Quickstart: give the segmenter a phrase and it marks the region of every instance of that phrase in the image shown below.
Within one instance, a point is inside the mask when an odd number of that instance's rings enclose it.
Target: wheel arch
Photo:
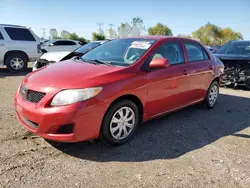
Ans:
[[[6,60],[9,55],[16,54],[20,54],[24,55],[27,61],[29,60],[29,58],[27,54],[23,51],[19,50],[13,50],[6,52],[4,56],[4,65],[6,65]]]
[[[135,95],[131,94],[128,94],[120,96],[117,98],[110,104],[103,117],[103,118],[102,122],[104,120],[107,113],[113,105],[120,101],[125,100],[129,100],[135,103],[138,108],[139,112],[139,122],[141,123],[143,120],[143,112],[144,114],[143,104],[139,98]]]

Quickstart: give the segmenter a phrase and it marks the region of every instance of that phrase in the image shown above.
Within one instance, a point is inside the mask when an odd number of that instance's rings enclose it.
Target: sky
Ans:
[[[59,33],[63,29],[70,32],[74,32],[87,39],[91,39],[91,33],[98,30],[98,23],[103,23],[103,29],[106,33],[110,24],[114,24],[113,28],[117,28],[121,22],[131,22],[133,17],[140,17],[144,22],[146,28],[156,25],[159,22],[169,27],[172,31],[174,35],[183,34],[190,34],[195,30],[199,29],[203,25],[209,22],[223,28],[230,27],[234,30],[243,34],[244,39],[250,40],[250,0],[43,0],[39,1],[35,0],[0,0],[0,23],[22,25],[27,27],[31,27],[34,32],[39,36],[43,37],[43,32],[42,28],[46,29],[46,36],[49,36],[49,28],[56,28]]]

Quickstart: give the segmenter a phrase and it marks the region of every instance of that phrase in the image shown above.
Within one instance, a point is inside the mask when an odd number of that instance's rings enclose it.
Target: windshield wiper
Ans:
[[[108,66],[112,66],[111,62],[103,61],[95,59],[91,59],[86,61],[96,62],[94,63],[99,64],[103,64]]]
[[[112,66],[112,63],[111,62],[103,61],[95,59],[86,59],[78,58],[85,62],[94,64],[98,65],[99,64],[103,64],[108,66]]]

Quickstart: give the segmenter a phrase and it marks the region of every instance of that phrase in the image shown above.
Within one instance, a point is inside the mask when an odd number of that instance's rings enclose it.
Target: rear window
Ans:
[[[201,46],[195,43],[187,42],[189,43],[185,43],[185,47],[187,51],[188,56],[188,60],[189,62],[196,61],[200,61],[207,60],[209,59],[207,54],[206,53],[201,47]]]
[[[25,41],[36,41],[32,34],[31,33],[28,29],[20,28],[16,28],[6,27],[4,28],[9,36],[12,40]]]
[[[0,40],[3,40],[4,39],[2,33],[0,31]]]

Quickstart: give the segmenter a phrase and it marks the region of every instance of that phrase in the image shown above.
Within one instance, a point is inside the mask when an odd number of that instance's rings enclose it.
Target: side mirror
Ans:
[[[54,46],[54,44],[52,43],[50,43],[49,46]]]
[[[149,67],[150,69],[154,69],[165,68],[169,67],[168,59],[162,58],[158,58],[154,59],[150,62]]]

